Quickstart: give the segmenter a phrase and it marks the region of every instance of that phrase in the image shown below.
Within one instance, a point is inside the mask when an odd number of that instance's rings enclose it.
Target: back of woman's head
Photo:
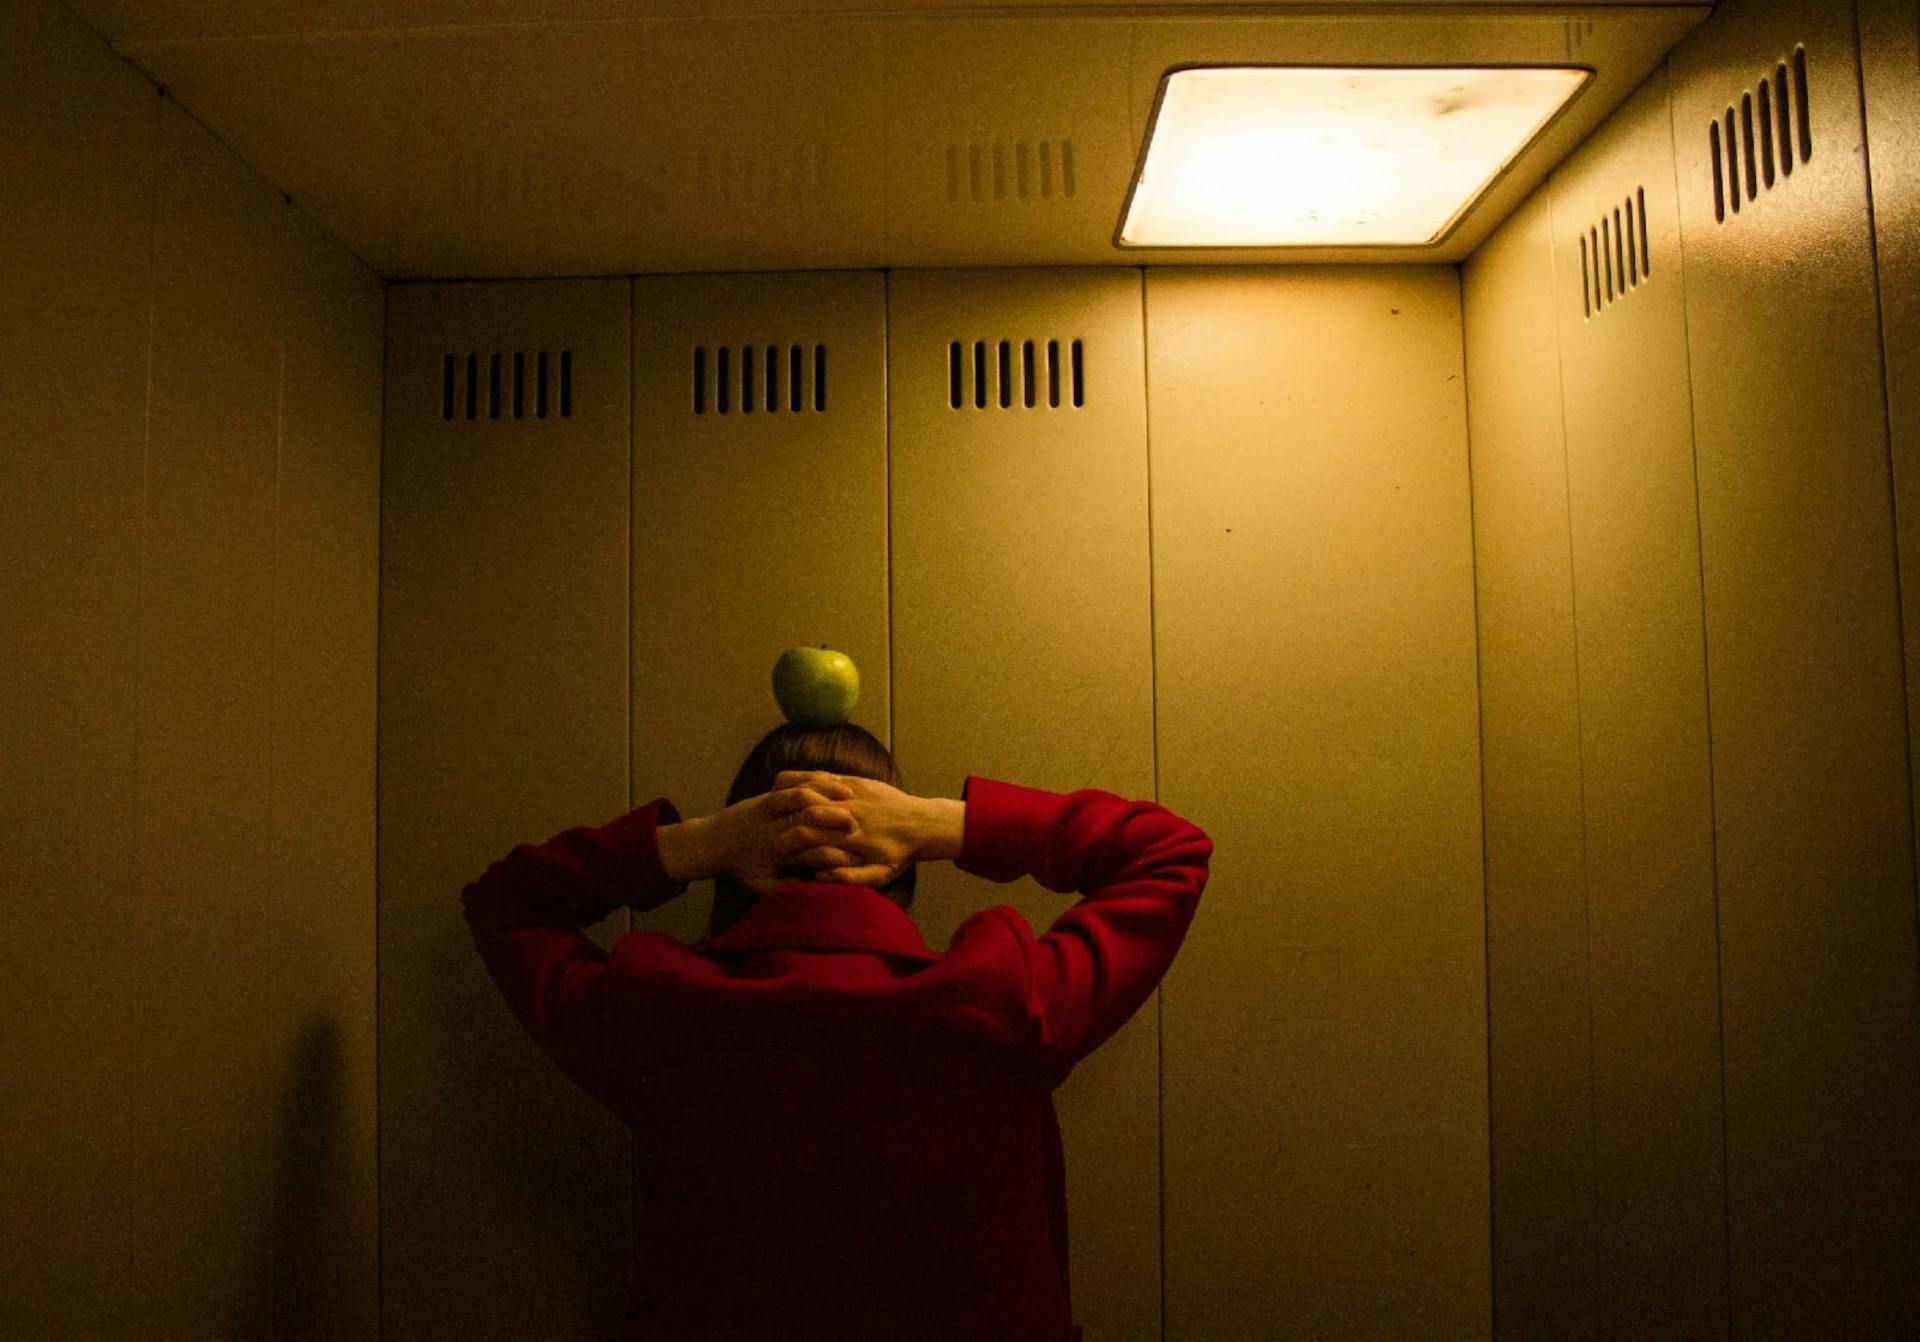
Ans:
[[[879,780],[904,791],[909,790],[889,750],[867,730],[849,721],[830,728],[813,730],[787,722],[767,733],[751,750],[738,771],[725,799],[727,807],[773,790],[779,773],[790,770],[819,771]],[[720,935],[751,908],[759,894],[724,875],[716,879],[713,908],[707,933],[709,937]],[[889,884],[875,889],[905,910],[910,909],[914,895],[916,868],[911,864]],[[780,869],[779,879],[816,880],[817,868],[796,865]]]

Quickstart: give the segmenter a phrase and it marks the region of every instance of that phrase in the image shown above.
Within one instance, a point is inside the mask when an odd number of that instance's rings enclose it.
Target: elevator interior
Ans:
[[[1920,694],[1919,15],[1911,3],[1134,5],[457,3],[24,0],[0,16],[0,616],[10,677],[0,718],[0,852],[14,905],[0,953],[7,1063],[0,1331],[8,1336],[611,1337],[624,1307],[634,1197],[627,1132],[557,1074],[499,1003],[461,923],[459,889],[508,849],[664,796],[705,815],[776,713],[766,677],[782,648],[826,642],[860,666],[859,721],[891,746],[913,791],[955,797],[966,774],[1158,799],[1217,845],[1198,918],[1161,990],[1055,1094],[1067,1150],[1074,1314],[1087,1339],[1920,1334],[1920,991],[1911,710]],[[1167,73],[1198,66],[1583,68],[1593,77],[1432,246],[1127,247],[1116,238]],[[994,886],[939,863],[923,870],[913,915],[936,950],[970,913],[1007,902],[1041,932],[1067,903],[1031,883]],[[664,908],[597,927],[703,935],[705,884]]]

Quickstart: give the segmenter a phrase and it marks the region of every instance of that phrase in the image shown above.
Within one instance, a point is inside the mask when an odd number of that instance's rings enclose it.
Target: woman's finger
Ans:
[[[854,861],[853,856],[844,850],[828,846],[805,846],[798,852],[791,855],[791,861],[798,864],[819,867],[842,866]]]
[[[853,796],[853,789],[839,777],[824,771],[810,771],[788,770],[776,774],[774,789],[805,788],[836,800],[846,800]]]
[[[814,807],[827,805],[830,799],[809,788],[791,788],[768,793],[765,804],[769,812],[777,816],[796,816]]]
[[[773,794],[767,805],[773,815],[787,818],[792,825],[806,824],[848,830],[854,828],[854,816],[847,809],[804,791]]]

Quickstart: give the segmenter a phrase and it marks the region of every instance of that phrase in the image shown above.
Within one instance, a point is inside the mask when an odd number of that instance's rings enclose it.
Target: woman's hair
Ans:
[[[725,799],[727,807],[773,790],[778,773],[791,770],[815,770],[879,780],[906,791],[904,780],[888,748],[864,728],[847,721],[828,729],[813,729],[785,723],[764,735],[744,760]],[[721,934],[749,910],[758,898],[758,892],[724,875],[715,879],[714,901],[707,934],[709,938]],[[876,891],[906,910],[912,906],[916,881],[916,867],[909,863],[901,874]],[[819,868],[791,864],[778,872],[779,879],[817,880]]]

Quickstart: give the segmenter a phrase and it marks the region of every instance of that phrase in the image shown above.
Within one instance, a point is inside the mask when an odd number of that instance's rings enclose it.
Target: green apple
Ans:
[[[845,654],[822,645],[817,648],[801,646],[787,648],[777,660],[772,673],[772,689],[777,702],[786,718],[794,724],[813,729],[825,729],[845,721],[859,697],[859,676],[853,661]]]

